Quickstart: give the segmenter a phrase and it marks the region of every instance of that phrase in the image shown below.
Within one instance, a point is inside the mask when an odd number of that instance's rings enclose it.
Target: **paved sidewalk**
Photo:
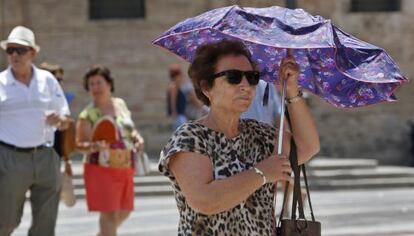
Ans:
[[[414,236],[414,189],[404,189],[363,190],[353,191],[312,191],[312,197],[316,219],[322,222],[323,231],[321,235],[326,236]],[[160,196],[158,197],[139,197],[135,198],[136,209],[119,230],[119,236],[143,235],[148,236],[164,236],[177,235],[178,214],[173,196]],[[57,236],[95,236],[98,228],[98,214],[87,212],[84,200],[79,200],[74,208],[68,208],[61,204],[56,231]],[[30,211],[29,204],[26,204],[21,225],[12,236],[25,236],[30,223]],[[280,206],[281,196],[278,197],[278,206]]]

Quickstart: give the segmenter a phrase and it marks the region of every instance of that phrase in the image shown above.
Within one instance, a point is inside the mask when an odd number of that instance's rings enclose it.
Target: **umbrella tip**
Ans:
[[[245,8],[237,2],[239,1],[237,0],[231,0],[232,4],[231,8],[233,8],[237,7],[243,10],[245,10]]]

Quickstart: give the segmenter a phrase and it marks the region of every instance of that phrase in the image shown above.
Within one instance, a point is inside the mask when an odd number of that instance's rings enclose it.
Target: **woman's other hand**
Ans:
[[[287,96],[290,97],[289,95],[293,96],[297,95],[299,89],[298,80],[299,80],[300,68],[299,66],[292,55],[291,52],[288,52],[288,56],[282,60],[279,70],[279,76],[282,80],[286,81],[286,86]]]
[[[279,181],[292,181],[291,173],[292,171],[289,159],[285,157],[287,156],[281,155],[273,155],[269,157],[269,158],[262,161],[256,165],[256,169],[257,168],[262,171],[266,178],[268,184],[269,183],[273,183]]]
[[[109,149],[109,144],[105,141],[94,141],[96,142],[91,142],[90,145],[90,151],[91,153],[96,152],[103,151]]]
[[[46,115],[46,121],[47,125],[54,126],[59,126],[59,124],[61,121],[59,114],[56,112],[52,112],[44,114]]]

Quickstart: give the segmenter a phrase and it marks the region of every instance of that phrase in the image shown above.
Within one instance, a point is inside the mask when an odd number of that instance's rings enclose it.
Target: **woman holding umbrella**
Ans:
[[[176,130],[161,153],[159,165],[159,170],[171,179],[180,215],[178,235],[274,235],[275,225],[273,200],[275,193],[275,185],[277,181],[290,181],[291,169],[288,158],[290,138],[294,138],[296,142],[299,164],[306,162],[319,151],[319,138],[313,118],[301,96],[301,92],[298,86],[299,67],[291,56],[281,62],[279,77],[286,81],[287,106],[291,119],[291,130],[285,129],[282,155],[274,154],[278,142],[276,129],[266,124],[247,119],[240,119],[240,114],[247,111],[254,96],[260,74],[256,69],[250,53],[241,42],[224,40],[216,43],[203,45],[198,48],[189,69],[189,74],[193,82],[197,96],[210,110],[208,114],[196,121],[188,122]]]

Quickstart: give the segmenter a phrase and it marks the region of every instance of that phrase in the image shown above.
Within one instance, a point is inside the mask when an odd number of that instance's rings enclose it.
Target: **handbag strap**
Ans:
[[[310,210],[311,218],[312,216],[312,221],[315,221],[314,212],[313,214],[313,209],[311,201],[310,192],[308,185],[307,177],[306,172],[305,164],[300,165],[302,166],[302,171],[304,178],[306,188],[307,196]]]
[[[301,190],[300,183],[299,185],[293,184],[300,187],[298,188],[294,188],[292,204],[292,210],[291,219],[296,219],[296,213],[297,205],[299,205],[299,216],[302,218],[306,218],[301,213],[301,211],[304,212],[303,208],[302,199],[301,197],[299,198],[296,196],[301,196],[301,193],[300,188]],[[312,221],[316,221],[315,220],[312,204],[311,202],[310,191],[308,185],[308,184],[305,165],[301,165],[302,173],[303,175],[307,193],[307,198],[310,210]],[[289,184],[289,182],[286,182],[286,184],[284,192],[283,203],[279,219],[278,225],[280,225],[285,209],[286,202],[288,198],[287,199]],[[300,181],[300,176],[299,179]]]
[[[306,172],[305,164],[298,166],[297,151],[296,144],[293,138],[291,139],[290,160],[291,165],[294,175],[294,184],[292,204],[291,219],[296,219],[296,209],[298,209],[300,218],[305,219],[303,200],[301,194],[300,171],[301,169],[303,174],[307,195],[312,221],[315,221],[310,195]],[[289,182],[286,182],[285,188],[284,192],[283,203],[281,211],[279,218],[278,226],[280,226],[284,211],[287,199],[289,184]],[[288,113],[286,109],[286,114],[287,120],[290,124],[290,118]]]
[[[296,211],[298,208],[299,214],[299,218],[304,219],[305,217],[303,204],[303,200],[301,196],[301,192],[300,173],[300,167],[298,164],[297,154],[295,142],[294,142],[292,138],[292,144],[291,149],[292,147],[293,152],[290,153],[293,154],[290,158],[291,158],[291,164],[294,174],[294,186],[293,193],[292,210],[291,219],[296,219]]]
[[[295,180],[294,186],[298,186],[298,184],[296,184],[297,178],[298,175],[299,177],[299,185],[300,185],[300,177],[297,173],[298,165],[297,156],[296,145],[293,139],[291,139],[290,159],[290,163],[295,177],[294,178],[294,182]],[[280,226],[284,214],[285,208],[285,207],[288,197],[289,182],[287,180],[285,183],[285,187],[283,200],[281,212],[279,217],[278,226]],[[294,188],[293,191],[293,198],[292,205],[291,218],[294,219],[296,218],[296,210],[297,206],[296,205],[297,201],[295,196],[296,188]],[[299,186],[299,190],[300,190],[300,186]],[[301,204],[302,206],[303,208],[303,204]]]
[[[284,213],[285,207],[284,207],[288,198],[286,197],[288,193],[289,186],[289,182],[287,181],[286,180],[285,185],[284,195],[281,212],[279,217],[278,226],[280,226],[282,218]]]

